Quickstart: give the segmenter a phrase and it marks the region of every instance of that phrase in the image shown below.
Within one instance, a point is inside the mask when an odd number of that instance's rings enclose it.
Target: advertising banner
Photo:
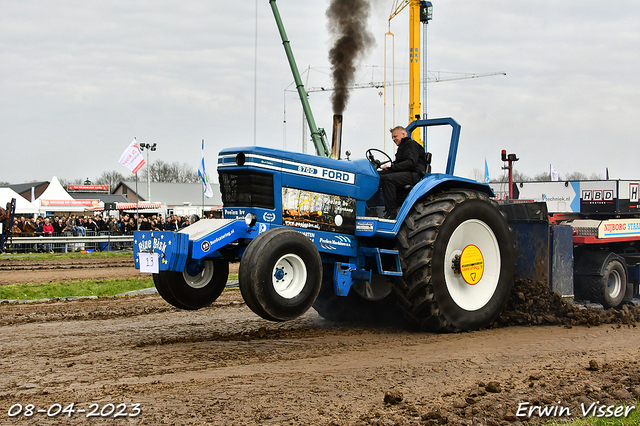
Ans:
[[[41,200],[41,206],[72,206],[76,207],[81,206],[96,207],[100,205],[100,200]]]

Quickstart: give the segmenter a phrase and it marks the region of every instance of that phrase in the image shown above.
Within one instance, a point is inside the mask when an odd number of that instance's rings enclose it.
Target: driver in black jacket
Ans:
[[[389,164],[384,164],[380,173],[380,182],[379,186],[383,194],[385,205],[385,218],[392,219],[396,218],[398,210],[396,195],[397,187],[416,184],[424,176],[427,165],[427,158],[425,150],[422,146],[408,136],[407,130],[403,126],[398,126],[390,130],[392,139],[398,147],[395,160]],[[377,192],[372,199],[377,198]]]

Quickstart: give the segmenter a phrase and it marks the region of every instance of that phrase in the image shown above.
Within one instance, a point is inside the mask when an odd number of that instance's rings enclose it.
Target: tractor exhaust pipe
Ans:
[[[332,151],[331,158],[340,159],[341,148],[342,134],[342,128],[343,116],[340,114],[333,114],[333,122],[332,145]]]

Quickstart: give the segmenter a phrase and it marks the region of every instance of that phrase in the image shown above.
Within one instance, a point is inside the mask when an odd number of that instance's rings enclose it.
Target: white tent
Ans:
[[[20,195],[14,191],[10,188],[0,188],[0,206],[5,208],[6,204],[11,201],[12,197],[16,199],[16,214],[27,215],[31,215],[36,213],[38,209],[35,205],[25,199]]]
[[[98,199],[93,200],[75,199],[62,187],[57,177],[54,176],[46,190],[41,194],[39,198],[34,201],[35,206],[39,208],[40,214],[45,214],[45,212],[83,212],[86,210],[94,210],[100,208],[104,208],[104,203]]]

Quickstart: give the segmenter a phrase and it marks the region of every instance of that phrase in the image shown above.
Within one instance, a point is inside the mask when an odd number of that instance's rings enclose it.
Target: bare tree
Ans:
[[[178,162],[168,163],[161,160],[157,160],[149,165],[149,174],[152,182],[194,183],[201,182],[197,172],[193,167],[186,163],[181,164]],[[92,183],[99,185],[109,185],[112,191],[120,181],[135,181],[136,175],[132,174],[126,176],[115,170],[102,172]],[[79,178],[70,180],[66,179],[60,179],[62,186],[75,185],[82,185],[85,180]],[[137,176],[139,182],[147,182],[147,166],[145,166],[137,172]]]
[[[513,181],[516,182],[520,182],[531,181],[530,177],[516,170],[514,170],[512,174]],[[495,183],[506,182],[508,181],[508,175],[509,174],[505,173],[504,174],[497,178],[491,179],[490,181]]]
[[[470,172],[469,177],[469,178],[475,180],[475,181],[484,183],[484,173],[477,168],[475,168]]]
[[[588,178],[589,177],[585,174],[580,172],[573,172],[566,175],[563,180],[570,181],[574,181],[587,180]]]
[[[99,177],[95,179],[94,183],[97,185],[108,185],[112,191],[118,183],[126,180],[124,175],[117,171],[113,170],[111,171],[107,171],[102,173]]]
[[[533,181],[551,181],[551,173],[549,172],[544,172],[533,176]]]
[[[69,180],[64,178],[60,178],[59,180],[60,184],[64,187],[68,187],[70,185],[81,185],[83,184],[85,180],[81,178],[78,178]]]
[[[155,182],[192,183],[199,183],[199,177],[197,171],[192,168],[189,164],[176,162],[170,163],[161,160],[157,160],[150,164],[149,169],[150,181]],[[146,182],[147,178],[147,172],[146,167],[138,172],[139,179]]]

